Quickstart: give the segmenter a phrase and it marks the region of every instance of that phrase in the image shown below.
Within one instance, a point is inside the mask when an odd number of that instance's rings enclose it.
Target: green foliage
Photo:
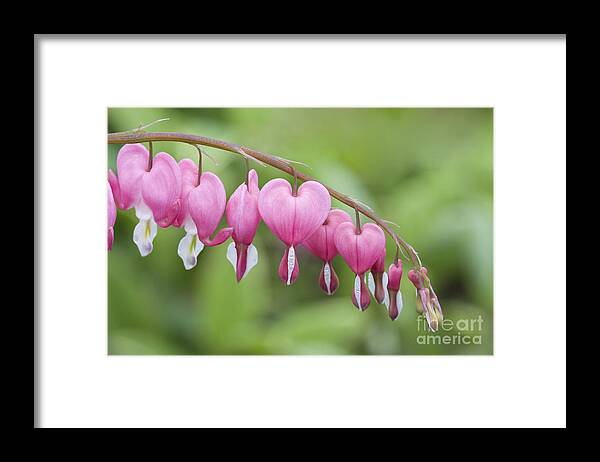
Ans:
[[[430,275],[445,312],[448,328],[437,333],[455,339],[449,344],[419,344],[425,333],[417,322],[414,289],[405,277],[402,284],[405,306],[398,320],[391,322],[384,307],[373,300],[367,312],[358,312],[349,300],[354,278],[339,256],[333,262],[342,284],[333,297],[324,296],[317,283],[321,263],[299,248],[300,278],[292,287],[283,286],[276,275],[283,247],[262,223],[254,243],[259,251],[259,263],[239,285],[225,256],[227,244],[205,250],[199,255],[197,268],[186,272],[176,250],[183,231],[175,228],[159,229],[152,254],[142,259],[131,239],[136,220],[134,210],[118,211],[113,251],[109,253],[108,316],[109,354],[465,354],[492,354],[492,315],[492,109],[199,109],[111,108],[108,114],[110,132],[129,130],[165,116],[171,119],[148,130],[185,132],[219,138],[308,164],[311,168],[298,167],[327,184],[371,206],[379,216],[399,224],[398,233],[416,248]],[[237,155],[206,148],[219,165],[205,159],[204,167],[222,177],[228,196],[243,181],[244,165]],[[177,159],[197,156],[195,148],[184,144],[155,142],[154,152],[167,151]],[[261,186],[271,178],[286,176],[274,168],[255,165]],[[475,320],[482,316],[482,331],[465,328],[459,320]],[[118,145],[108,145],[108,166],[114,169]],[[482,344],[461,344],[459,340],[465,336],[480,336]],[[388,265],[393,255],[393,246],[388,242]],[[349,209],[333,199],[333,207]]]

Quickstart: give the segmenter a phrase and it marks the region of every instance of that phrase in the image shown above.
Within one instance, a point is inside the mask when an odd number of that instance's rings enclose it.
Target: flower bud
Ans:
[[[430,330],[433,332],[437,331],[440,319],[432,302],[431,292],[427,287],[422,289],[418,289],[418,306],[420,303],[420,308],[426,319]]]
[[[260,215],[258,209],[258,199],[260,191],[258,185],[258,175],[253,169],[248,172],[246,182],[239,185],[230,198],[226,207],[226,218],[229,225],[233,228],[232,237],[233,241],[227,249],[227,258],[235,269],[237,283],[258,263],[258,251],[252,243],[258,226],[260,222]]]
[[[389,301],[388,312],[391,319],[394,320],[398,318],[403,307],[403,302],[402,295],[400,291],[400,285],[402,274],[402,261],[398,260],[397,262],[390,265],[388,269],[388,281],[387,285]]]
[[[400,289],[400,285],[403,272],[402,266],[402,262],[399,258],[396,263],[391,264],[388,269],[388,289],[399,291]]]
[[[408,273],[408,277],[409,279],[416,288],[418,290],[424,288],[424,279],[422,274],[417,270],[411,269]],[[426,268],[422,267],[421,272],[422,270],[426,276],[427,272]]]

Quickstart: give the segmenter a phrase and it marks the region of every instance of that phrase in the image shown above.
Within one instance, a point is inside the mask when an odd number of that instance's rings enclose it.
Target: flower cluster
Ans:
[[[300,270],[296,249],[301,245],[324,263],[318,278],[321,289],[328,295],[333,295],[341,284],[333,267],[333,258],[339,254],[355,275],[352,302],[361,311],[367,310],[371,300],[369,291],[377,302],[385,305],[392,320],[398,319],[403,306],[400,285],[402,274],[402,261],[397,257],[385,273],[386,241],[382,229],[374,223],[354,223],[346,212],[331,208],[331,198],[327,188],[315,181],[306,181],[297,188],[284,179],[272,179],[260,189],[257,172],[250,169],[244,183],[240,184],[228,200],[223,183],[215,174],[201,171],[191,159],[178,161],[163,151],[154,156],[141,144],[126,144],[120,150],[117,157],[117,175],[110,169],[108,175],[108,250],[112,248],[117,207],[123,210],[134,208],[139,222],[134,229],[133,240],[142,256],[150,255],[158,227],[182,227],[186,234],[179,243],[177,252],[186,270],[194,269],[199,253],[205,248],[219,245],[232,238],[225,255],[234,268],[237,281],[241,281],[258,262],[258,250],[252,243],[261,220],[286,247],[278,268],[278,276],[284,284],[291,285],[297,280]],[[409,272],[409,279],[416,287],[420,310],[424,313],[432,330],[437,329],[438,320],[442,319],[441,308],[431,286],[426,286],[427,270],[421,267]],[[228,226],[216,231],[224,214]]]
[[[430,329],[433,331],[437,331],[439,324],[443,319],[442,309],[438,299],[429,281],[427,268],[421,267],[419,270],[411,269],[408,274],[408,278],[416,288],[417,306],[417,311],[425,316]]]

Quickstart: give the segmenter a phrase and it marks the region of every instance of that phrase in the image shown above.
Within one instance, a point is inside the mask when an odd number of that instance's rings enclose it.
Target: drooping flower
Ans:
[[[191,221],[191,217],[189,216],[188,203],[188,195],[198,184],[198,178],[199,174],[197,165],[190,159],[181,159],[178,164],[180,171],[182,181],[182,185],[180,195],[180,206],[179,211],[173,223],[173,226],[178,227],[185,226],[187,221]]]
[[[395,320],[398,318],[403,307],[403,301],[400,286],[403,271],[402,268],[402,262],[399,258],[396,262],[391,264],[388,269],[388,281],[387,285],[388,295],[388,312],[391,319]]]
[[[116,207],[110,183],[107,184],[108,194],[108,250],[111,251],[114,239],[114,225],[116,221]]]
[[[385,247],[385,237],[383,232],[379,226],[371,223],[364,224],[361,228],[357,228],[352,222],[346,222],[341,224],[336,228],[334,239],[336,248],[344,260],[356,275],[354,285],[354,290],[352,296],[353,303],[359,310],[363,311],[367,309],[370,303],[370,298],[364,282],[364,274],[374,265],[376,261],[383,254]]]
[[[182,206],[175,222],[179,226],[184,226],[186,234],[181,240],[178,246],[178,254],[183,261],[185,269],[189,270],[196,265],[198,256],[205,246],[215,246],[222,243],[231,236],[233,228],[223,228],[212,239],[211,237],[218,225],[224,213],[226,202],[226,196],[225,189],[220,179],[214,174],[210,172],[203,172],[198,179],[198,167],[189,159],[185,159],[179,162],[183,182],[181,202]]]
[[[385,260],[386,254],[384,246],[383,252],[371,267],[367,277],[369,290],[378,303],[381,304],[389,305],[389,300],[387,290],[388,276],[385,270]]]
[[[258,263],[258,251],[252,243],[261,219],[258,208],[259,189],[257,172],[253,169],[248,174],[246,182],[241,184],[230,197],[226,207],[226,216],[229,226],[233,227],[232,238],[234,242],[230,243],[227,250],[227,257],[236,271],[236,278],[238,282]]]
[[[337,289],[339,285],[339,280],[335,271],[332,265],[332,260],[338,254],[334,241],[334,234],[335,230],[340,223],[352,221],[351,217],[343,210],[336,209],[332,209],[323,223],[309,238],[302,243],[311,253],[323,261],[323,265],[319,277],[319,284],[323,291],[331,296]]]
[[[412,282],[416,289],[417,303],[417,311],[423,313],[427,321],[430,330],[434,332],[438,330],[439,324],[443,319],[443,313],[437,297],[430,284],[428,285],[427,268],[421,266],[419,270],[411,269],[408,274],[408,278]]]
[[[180,206],[181,176],[177,162],[169,154],[162,152],[157,154],[152,161],[152,167],[148,169],[150,152],[141,144],[127,144],[120,149],[117,158],[117,169],[118,177],[109,170],[109,181],[117,206],[122,209],[129,209],[134,207],[139,221],[134,230],[133,238],[142,256],[147,256],[153,250],[153,240],[157,232],[157,224],[162,227],[167,227],[173,223],[179,211]]]
[[[303,242],[321,226],[327,217],[331,204],[331,199],[326,188],[316,181],[307,181],[300,186],[295,195],[289,182],[283,179],[273,179],[264,185],[259,195],[258,207],[262,219],[269,228],[287,247],[278,269],[279,278],[288,286],[297,279],[299,272],[299,267],[296,255],[295,246]]]
[[[443,321],[444,317],[443,315],[442,308],[431,284],[428,277],[428,269],[425,267],[421,267],[421,270],[424,275],[428,285],[429,294],[431,306],[436,316],[439,321]]]
[[[173,224],[177,227],[184,227],[186,234],[180,241],[178,248],[178,253],[184,264],[185,269],[188,270],[196,266],[198,255],[205,245],[197,239],[196,227],[189,213],[188,198],[189,193],[198,185],[198,166],[190,159],[183,159],[178,163],[182,179],[182,185],[180,197],[180,210]]]

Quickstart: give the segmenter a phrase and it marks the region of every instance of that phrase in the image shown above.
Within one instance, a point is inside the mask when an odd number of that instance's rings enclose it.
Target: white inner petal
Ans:
[[[423,311],[428,324],[429,330],[433,332],[434,330],[432,327],[432,320],[430,316],[430,314],[427,308],[424,308]]]
[[[237,251],[234,242],[231,242],[228,247],[227,250],[226,256],[228,261],[230,262],[233,267],[234,271],[236,271],[237,259]]]
[[[182,260],[184,264],[185,269],[187,270],[191,269],[196,266],[197,262],[197,257],[204,247],[204,245],[198,238],[196,234],[188,233],[180,240],[178,247],[178,254]]]
[[[152,210],[141,200],[135,205],[135,209],[136,217],[140,220],[145,220],[149,219],[153,217]]]
[[[184,228],[187,234],[197,234],[197,230],[196,226],[194,222],[189,215],[185,218],[184,224]]]
[[[367,281],[366,281],[370,292],[373,297],[375,297],[375,290],[376,286],[375,283],[374,278],[371,272],[369,272],[367,277],[365,278],[369,280]]]
[[[157,225],[151,215],[149,219],[140,219],[139,223],[134,227],[133,240],[137,246],[142,257],[149,255],[153,249],[153,241],[157,233]]]
[[[252,268],[256,266],[258,262],[258,252],[256,247],[252,244],[248,245],[247,253],[248,251],[247,256],[246,269],[243,277],[247,277],[246,276]]]
[[[325,262],[324,269],[323,268],[324,279],[328,294],[331,295],[331,270],[330,266],[328,262]]]
[[[355,277],[354,286],[354,290],[355,298],[359,307],[361,306],[361,283],[360,278],[358,275]]]
[[[390,299],[388,289],[388,282],[389,280],[388,275],[385,271],[383,274],[382,280],[385,296],[384,294],[384,299],[383,303],[389,311]]]
[[[295,250],[293,246],[290,246],[288,253],[287,264],[288,273],[287,276],[287,285],[291,285],[291,279],[293,271],[295,267]]]
[[[399,289],[396,295],[396,303],[399,315],[403,308],[403,300],[402,295],[400,290]]]
[[[257,265],[258,261],[258,252],[256,247],[252,244],[250,244],[247,249],[246,269],[242,278],[243,279],[249,272],[253,267]],[[237,250],[234,242],[231,242],[227,249],[227,259],[233,267],[234,271],[238,270],[237,269]]]

